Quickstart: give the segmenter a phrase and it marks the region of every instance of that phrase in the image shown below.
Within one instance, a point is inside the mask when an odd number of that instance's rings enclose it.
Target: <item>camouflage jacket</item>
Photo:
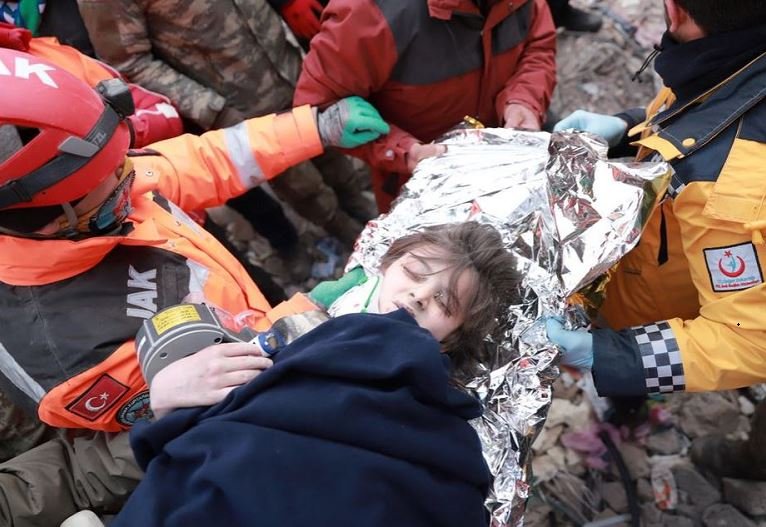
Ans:
[[[207,130],[224,107],[233,107],[249,117],[291,108],[292,96],[301,66],[300,50],[288,40],[279,15],[266,0],[78,0],[79,7],[95,49],[100,58],[114,67],[133,82],[165,95],[176,105],[182,116]]]

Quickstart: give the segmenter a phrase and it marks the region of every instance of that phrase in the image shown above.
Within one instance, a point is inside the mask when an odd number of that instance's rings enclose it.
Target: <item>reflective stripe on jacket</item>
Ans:
[[[310,107],[302,107],[289,113],[248,120],[233,128],[207,133],[200,137],[186,135],[155,144],[150,151],[132,153],[136,174],[129,223],[120,235],[88,238],[80,241],[38,240],[0,236],[0,372],[0,388],[28,407],[38,406],[39,417],[49,425],[112,431],[122,430],[148,414],[148,396],[135,355],[133,339],[142,321],[162,309],[191,297],[205,300],[234,314],[250,309],[261,319],[256,329],[266,329],[275,318],[291,313],[291,305],[281,306],[269,317],[271,308],[235,257],[182,211],[217,205],[293,165],[323,151]],[[299,298],[294,305],[301,311],[307,304]]]
[[[650,107],[647,121],[631,132],[642,134],[638,142],[642,158],[655,153],[671,163],[675,172],[665,199],[655,208],[639,244],[620,264],[610,282],[602,312],[612,328],[624,331],[595,330],[594,335],[594,377],[601,395],[629,395],[652,392],[725,390],[766,381],[766,287],[763,274],[766,263],[766,162],[766,53],[684,107],[678,107],[670,90],[664,89]]]

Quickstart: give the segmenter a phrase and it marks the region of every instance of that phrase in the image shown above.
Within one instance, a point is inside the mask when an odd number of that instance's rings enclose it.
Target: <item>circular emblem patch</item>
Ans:
[[[153,417],[149,402],[149,391],[143,391],[132,398],[124,405],[120,409],[117,414],[117,421],[124,426],[132,426],[137,422],[143,420],[147,420]]]

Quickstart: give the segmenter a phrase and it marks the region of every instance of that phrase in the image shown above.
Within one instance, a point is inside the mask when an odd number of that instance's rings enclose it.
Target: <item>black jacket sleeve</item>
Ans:
[[[608,156],[610,158],[635,157],[638,150],[635,146],[630,145],[632,139],[628,137],[627,131],[644,121],[646,117],[646,109],[642,107],[638,107],[629,109],[615,115],[628,123],[627,130],[620,143],[614,147],[610,148]]]
[[[637,343],[630,330],[624,330],[619,332],[608,329],[598,329],[592,331],[593,339],[594,362],[592,372],[597,391],[600,396],[620,397],[646,395],[647,391],[642,358]]]

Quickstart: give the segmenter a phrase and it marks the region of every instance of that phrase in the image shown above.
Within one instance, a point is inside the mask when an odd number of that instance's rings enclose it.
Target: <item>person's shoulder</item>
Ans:
[[[390,23],[394,21],[400,22],[409,21],[415,23],[421,22],[429,17],[428,2],[421,0],[370,0],[373,4],[377,6]]]
[[[760,103],[746,113],[743,118],[742,125],[740,129],[739,138],[757,143],[759,149],[766,149],[766,97]]]

